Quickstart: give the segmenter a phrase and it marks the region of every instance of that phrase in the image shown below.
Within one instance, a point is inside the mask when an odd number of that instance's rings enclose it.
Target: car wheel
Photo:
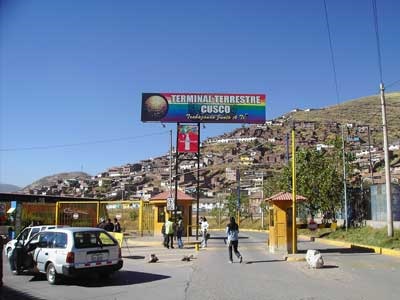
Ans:
[[[59,276],[56,271],[55,267],[53,263],[50,263],[47,268],[46,271],[46,276],[49,283],[53,285],[58,283],[59,281]]]

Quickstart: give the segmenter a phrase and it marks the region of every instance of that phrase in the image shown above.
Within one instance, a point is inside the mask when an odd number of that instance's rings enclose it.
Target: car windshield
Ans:
[[[113,246],[117,245],[117,241],[110,235],[106,232],[94,231],[86,231],[82,232],[78,232],[74,233],[74,239],[75,247],[78,248],[85,248],[100,247]]]

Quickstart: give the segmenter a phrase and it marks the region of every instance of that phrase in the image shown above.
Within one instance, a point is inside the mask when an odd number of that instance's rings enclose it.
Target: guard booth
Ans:
[[[169,191],[165,191],[152,197],[149,201],[150,204],[153,205],[154,215],[154,235],[161,235],[162,226],[169,217],[173,217],[174,211],[167,211],[167,199],[171,197]],[[195,199],[188,195],[178,190],[177,211],[177,217],[181,216],[182,218],[185,230],[192,225],[192,204]],[[175,195],[175,191],[171,191],[172,197]],[[184,231],[184,236],[186,233]],[[191,234],[191,232],[188,233]]]
[[[281,192],[265,200],[269,202],[269,242],[268,240],[269,251],[273,253],[278,252],[292,253],[292,194],[287,192]],[[296,201],[303,201],[307,199],[304,196],[296,195]]]

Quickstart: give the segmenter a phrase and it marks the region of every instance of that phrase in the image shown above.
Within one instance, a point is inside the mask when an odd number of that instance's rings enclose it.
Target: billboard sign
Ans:
[[[178,128],[178,152],[181,153],[197,153],[198,151],[198,134],[199,130],[197,125],[179,125]]]
[[[186,123],[260,123],[265,123],[266,95],[262,94],[231,94],[209,93],[142,93],[142,105],[141,120],[144,122],[152,122],[175,123],[179,122]]]

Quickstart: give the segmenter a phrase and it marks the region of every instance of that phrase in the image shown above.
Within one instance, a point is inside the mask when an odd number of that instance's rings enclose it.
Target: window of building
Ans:
[[[161,223],[165,223],[165,210],[166,206],[158,206],[157,220],[159,220],[156,222]]]
[[[274,225],[274,209],[270,209],[269,212],[270,221],[269,223],[272,228]]]

